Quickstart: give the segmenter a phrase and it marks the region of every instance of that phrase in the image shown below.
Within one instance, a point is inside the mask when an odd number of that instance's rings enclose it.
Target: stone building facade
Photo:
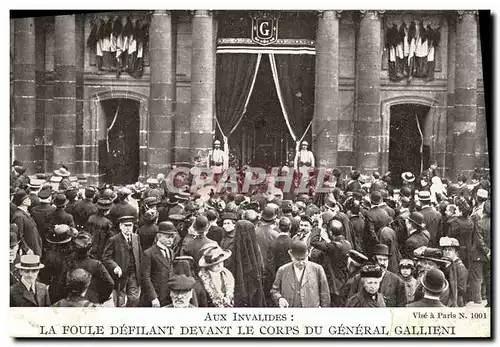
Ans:
[[[156,10],[112,13],[92,13],[44,17],[11,19],[11,130],[12,158],[21,160],[29,171],[51,172],[64,163],[73,174],[86,176],[92,181],[102,181],[107,160],[103,154],[109,152],[109,134],[117,99],[138,119],[126,126],[134,127],[134,140],[117,135],[137,159],[126,165],[134,166],[129,181],[152,176],[187,162],[210,149],[217,130],[215,119],[217,58],[222,22],[231,11],[178,11]],[[314,100],[310,140],[318,166],[337,167],[346,172],[352,169],[386,172],[392,168],[391,145],[394,114],[420,109],[417,122],[422,141],[420,150],[427,163],[436,162],[441,173],[453,178],[460,172],[469,173],[477,167],[488,168],[488,157],[481,52],[477,11],[417,11],[413,12],[381,11],[333,11],[303,11],[299,14],[314,22],[315,32],[311,41],[315,64]],[[148,24],[148,44],[144,52],[144,68],[139,78],[123,73],[118,77],[114,71],[98,71],[94,50],[87,46],[92,24],[100,17],[128,16]],[[436,49],[433,79],[390,80],[385,30],[393,21],[410,20],[425,17],[439,26],[440,40]]]

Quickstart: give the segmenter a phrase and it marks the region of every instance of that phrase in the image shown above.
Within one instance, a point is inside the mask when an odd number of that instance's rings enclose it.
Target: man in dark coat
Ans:
[[[103,257],[103,263],[114,278],[115,283],[121,290],[115,290],[115,296],[119,298],[119,306],[135,307],[139,302],[141,289],[139,284],[140,272],[140,268],[142,260],[142,251],[137,234],[133,234],[133,227],[137,220],[135,216],[123,216],[118,219],[120,232],[109,239],[105,247]],[[122,297],[126,298],[125,303],[122,303]]]
[[[143,220],[143,225],[139,227],[137,233],[139,237],[142,249],[146,250],[151,247],[154,243],[157,236],[158,230],[158,225],[156,224],[158,219],[158,214],[157,210],[149,210],[144,213]]]
[[[361,173],[357,170],[355,170],[351,172],[350,175],[351,178],[347,184],[346,188],[346,192],[354,192],[360,189],[361,189],[361,184],[358,179],[361,175]]]
[[[379,230],[378,236],[380,244],[384,244],[388,247],[390,256],[389,257],[389,261],[387,269],[393,273],[397,274],[399,267],[399,262],[401,258],[400,252],[399,250],[399,246],[396,234],[394,230],[388,226],[385,226]]]
[[[171,222],[161,222],[158,229],[154,244],[144,252],[143,260],[141,265],[140,278],[140,282],[142,290],[141,297],[141,306],[150,307],[161,307],[170,304],[172,301],[169,294],[170,290],[168,282],[173,273],[173,267],[174,253],[172,249],[174,238],[177,233],[176,229]]]
[[[288,217],[282,217],[279,222],[278,226],[279,230],[278,236],[274,242],[272,251],[273,255],[273,260],[275,272],[283,265],[290,262],[290,257],[288,252],[290,249],[292,244],[292,240],[290,234],[292,223]]]
[[[98,210],[94,215],[90,216],[86,224],[86,229],[92,237],[91,255],[98,260],[102,260],[105,246],[109,238],[113,236],[114,232],[112,222],[107,217],[112,204],[112,200],[105,198],[100,198],[95,205]]]
[[[10,287],[10,307],[48,307],[51,303],[49,293],[46,285],[37,281],[37,277],[40,269],[41,269],[45,266],[40,263],[40,256],[36,255],[22,255],[20,261],[15,267],[19,269],[21,276],[21,278],[19,282]]]
[[[132,216],[138,219],[138,210],[128,202],[128,199],[131,194],[131,190],[125,187],[118,191],[118,202],[113,204],[110,210],[108,219],[112,222],[115,227],[117,226],[118,219],[124,216]]]
[[[66,197],[68,201],[65,210],[67,213],[73,216],[74,212],[74,208],[77,201],[76,199],[78,195],[78,188],[74,186],[70,186],[65,192]]]
[[[333,219],[328,223],[326,232],[329,239],[323,238],[321,234],[314,234],[311,239],[311,246],[318,249],[324,253],[324,257],[322,257],[322,265],[325,270],[329,286],[332,306],[337,307],[342,307],[342,301],[340,297],[340,292],[341,288],[348,278],[348,271],[347,267],[348,253],[352,248],[351,244],[346,239],[343,235],[343,226],[340,221]]]
[[[366,240],[365,239],[365,219],[360,210],[360,204],[359,200],[358,200],[353,197],[349,197],[345,202],[345,206],[347,211],[347,215],[352,226],[352,230],[355,237],[360,243],[360,252],[366,252],[367,248],[365,244]]]
[[[18,268],[15,266],[20,262],[19,247],[19,242],[17,236],[17,225],[11,223],[10,240],[10,251],[9,255],[10,275],[10,286],[11,286],[19,282],[21,278],[21,275]]]
[[[93,187],[86,187],[84,194],[84,199],[77,202],[74,207],[73,211],[73,215],[74,219],[77,229],[82,230],[86,227],[87,222],[92,215],[98,212],[98,208],[94,205],[93,200],[97,190]]]
[[[491,224],[490,220],[491,204],[489,200],[485,202],[483,210],[483,216],[477,223],[474,232],[473,242],[471,251],[471,264],[469,270],[469,279],[470,299],[476,303],[481,303],[481,297],[482,287],[486,287],[487,306],[488,308],[490,304],[491,266],[490,268],[491,250]]]
[[[210,224],[210,227],[207,233],[207,237],[212,240],[216,242],[220,245],[225,233],[223,228],[217,225],[217,212],[213,210],[208,210],[205,214]]]
[[[365,244],[366,249],[369,250],[376,244],[379,243],[378,235],[378,231],[382,228],[389,225],[391,221],[391,219],[387,212],[379,206],[382,202],[382,198],[380,192],[375,191],[370,194],[370,199],[371,207],[366,216],[366,221],[365,228],[368,240]]]
[[[30,206],[31,200],[24,190],[18,190],[14,196],[13,201],[18,207],[13,216],[12,223],[16,224],[18,228],[18,238],[20,241],[20,246],[23,253],[26,254],[30,250],[35,254],[41,256],[42,254],[42,241],[35,222],[28,212],[28,207]]]
[[[430,239],[430,235],[426,228],[423,215],[418,212],[411,212],[410,217],[405,220],[407,230],[409,235],[402,249],[402,258],[412,258],[414,250],[423,246],[428,246]]]
[[[430,235],[430,239],[429,244],[432,247],[436,247],[440,238],[442,234],[442,230],[443,226],[441,213],[435,210],[431,205],[431,196],[430,192],[426,191],[420,191],[418,194],[418,199],[421,203],[421,208],[420,213],[423,215],[425,224]]]
[[[51,197],[52,195],[50,189],[43,189],[38,193],[40,204],[33,208],[31,212],[42,240],[45,240],[46,236],[48,235],[49,217],[56,209],[51,203]]]
[[[466,183],[467,183],[467,179],[465,175],[464,176],[463,174],[458,177],[458,188],[457,197],[462,197],[468,201],[466,202],[469,202],[470,196],[470,191]]]
[[[426,274],[422,281],[422,285],[424,290],[424,297],[417,301],[407,304],[406,307],[445,307],[445,305],[441,303],[440,299],[440,295],[447,289],[449,284],[445,277],[444,273],[440,270],[436,268],[431,268]]]
[[[183,275],[176,275],[171,277],[167,284],[170,289],[170,297],[172,297],[172,303],[163,307],[170,308],[190,308],[197,307],[190,303],[193,294],[192,290],[196,282],[194,278]]]
[[[439,240],[439,245],[443,251],[443,258],[449,260],[449,265],[444,270],[445,275],[448,280],[450,292],[446,306],[451,307],[461,307],[465,306],[465,302],[464,298],[467,289],[468,271],[458,255],[458,250],[460,246],[458,240],[453,238],[443,237]]]
[[[67,225],[70,227],[75,228],[75,224],[74,221],[73,216],[66,212],[65,208],[68,202],[67,197],[63,194],[56,194],[54,201],[54,205],[56,206],[56,210],[49,215],[48,220],[48,224],[47,233],[49,234],[53,231],[55,226],[63,224]]]

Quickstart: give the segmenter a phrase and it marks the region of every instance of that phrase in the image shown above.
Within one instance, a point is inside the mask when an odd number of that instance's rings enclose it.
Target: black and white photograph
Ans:
[[[10,330],[13,336],[56,337],[111,335],[189,336],[278,337],[292,336],[491,337],[492,267],[491,217],[491,134],[492,14],[487,10],[172,10],[168,9],[134,10],[119,9],[108,11],[10,11],[10,308],[18,328]],[[171,329],[146,325],[152,311],[138,308],[160,309]],[[121,313],[132,319],[136,311],[145,321],[125,331],[119,329]],[[77,312],[99,315],[112,326],[95,325]],[[309,326],[302,314],[318,312],[325,318]],[[373,320],[361,330],[349,314]],[[32,311],[37,325],[21,323]],[[323,321],[328,315],[336,316],[335,323]],[[60,321],[51,326],[46,314]],[[188,328],[189,319],[200,322]]]

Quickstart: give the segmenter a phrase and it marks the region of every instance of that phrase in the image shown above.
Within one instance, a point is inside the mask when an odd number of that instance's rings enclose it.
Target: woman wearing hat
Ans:
[[[28,252],[32,252],[37,255],[42,255],[42,242],[36,223],[28,212],[28,209],[31,204],[31,200],[24,190],[19,190],[14,194],[12,202],[17,206],[17,208],[12,218],[12,223],[16,224],[18,228],[18,237],[23,254],[27,254]]]
[[[63,164],[59,169],[54,170],[54,175],[58,176],[56,177],[61,177],[62,179],[59,184],[58,189],[58,191],[66,191],[71,185],[69,178],[71,174],[68,170]]]
[[[48,218],[48,224],[49,226],[47,230],[49,234],[53,231],[55,226],[63,224],[67,225],[73,228],[75,228],[74,220],[72,215],[66,212],[65,209],[68,203],[68,199],[67,199],[65,194],[60,193],[55,196],[54,203],[56,210],[51,213]]]
[[[380,286],[383,273],[378,265],[368,264],[363,266],[360,273],[362,286],[359,292],[348,299],[345,306],[348,307],[386,307],[383,296],[379,291]]]
[[[114,234],[112,222],[108,218],[110,209],[113,203],[111,199],[100,197],[96,203],[97,213],[89,217],[89,218],[86,224],[86,229],[93,238],[90,254],[97,260],[102,260],[104,249],[108,239]]]
[[[37,281],[39,270],[44,268],[44,265],[40,263],[40,256],[36,255],[22,255],[19,263],[15,265],[21,274],[21,278],[19,282],[10,287],[10,307],[49,307],[51,303],[47,287],[46,285]]]
[[[91,276],[90,284],[84,296],[84,298],[95,304],[101,304],[107,307],[112,307],[113,303],[110,299],[114,284],[112,277],[104,266],[101,261],[91,258],[90,254],[93,238],[88,232],[80,232],[72,242],[72,247],[73,251],[67,259],[65,263],[59,283],[63,287],[61,291],[66,295],[68,294],[65,285],[65,280],[67,275],[76,269],[82,269],[88,272]]]
[[[207,248],[198,262],[200,269],[198,275],[207,293],[208,307],[217,307],[222,308],[233,307],[234,303],[234,297],[235,283],[234,278],[230,271],[224,267],[224,261],[228,259],[232,255],[231,251],[224,250],[218,246]]]
[[[56,302],[64,297],[65,293],[55,284],[60,278],[64,266],[72,252],[71,241],[76,229],[72,228],[64,224],[54,226],[53,231],[48,234],[46,238],[46,243],[47,247],[42,258],[45,268],[40,271],[40,281],[48,285],[50,296],[53,302]]]
[[[407,298],[407,303],[414,301],[415,291],[416,291],[417,281],[414,276],[414,272],[415,266],[413,259],[402,259],[399,263],[399,274],[403,281],[404,281]]]

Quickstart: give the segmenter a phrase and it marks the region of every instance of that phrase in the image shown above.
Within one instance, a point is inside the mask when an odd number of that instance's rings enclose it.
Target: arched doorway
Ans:
[[[401,173],[408,171],[417,176],[426,168],[428,168],[430,163],[430,132],[429,125],[430,119],[429,115],[430,107],[425,105],[415,104],[398,104],[390,107],[389,151],[389,171],[391,171],[395,186],[401,185]]]
[[[139,152],[140,102],[132,99],[122,98],[113,98],[100,101],[101,110],[104,116],[100,118],[99,130],[102,136],[99,136],[99,172],[103,182],[117,184],[130,184],[136,182],[139,176]]]

